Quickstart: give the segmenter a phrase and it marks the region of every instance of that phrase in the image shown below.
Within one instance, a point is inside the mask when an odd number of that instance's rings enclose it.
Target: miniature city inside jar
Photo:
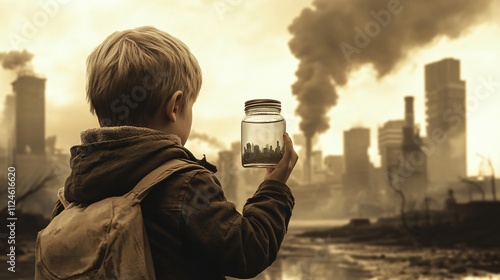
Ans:
[[[281,109],[281,102],[276,100],[268,99],[256,99],[245,102],[245,116],[242,121],[241,128],[241,143],[242,163],[243,167],[275,167],[282,157],[284,152],[283,134],[286,128],[285,119],[280,115]]]

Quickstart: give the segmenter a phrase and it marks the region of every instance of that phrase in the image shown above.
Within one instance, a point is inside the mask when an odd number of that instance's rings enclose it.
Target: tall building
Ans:
[[[451,182],[457,181],[459,177],[466,177],[467,173],[466,158],[466,124],[465,111],[466,93],[465,89],[466,83],[460,77],[460,61],[452,58],[448,58],[440,61],[425,65],[425,84],[427,131],[428,142],[433,146],[428,153],[428,161],[427,168],[429,181],[434,188],[442,188]]]
[[[12,83],[15,99],[15,149],[15,154],[26,154],[41,155],[45,154],[45,79],[36,76],[32,73],[20,73],[17,79]]]
[[[370,163],[368,153],[368,149],[370,145],[370,132],[368,128],[353,128],[347,131],[344,131],[344,171],[343,183],[346,193],[350,196],[355,196],[362,191],[368,190],[369,186],[370,168]]]
[[[383,126],[378,128],[378,146],[379,152],[381,159],[381,172],[387,172],[393,167],[398,165],[398,157],[402,154],[403,132],[404,120],[392,120],[386,122]]]

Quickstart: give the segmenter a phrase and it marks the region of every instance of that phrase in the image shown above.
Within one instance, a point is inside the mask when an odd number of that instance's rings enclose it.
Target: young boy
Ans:
[[[65,184],[64,194],[67,201],[90,204],[108,197],[122,195],[130,191],[141,179],[158,166],[174,158],[183,159],[199,163],[199,168],[191,168],[170,176],[154,188],[142,202],[143,217],[151,250],[157,279],[223,279],[227,276],[242,278],[254,277],[270,265],[275,259],[287,228],[294,204],[294,199],[290,190],[285,184],[298,159],[290,138],[284,134],[285,150],[283,158],[275,169],[268,169],[266,177],[252,198],[247,201],[242,215],[237,212],[234,205],[226,200],[221,186],[214,174],[213,166],[203,161],[197,161],[191,152],[183,147],[189,137],[192,121],[192,108],[201,87],[201,71],[196,59],[181,41],[166,33],[151,27],[142,27],[113,33],[90,54],[87,63],[87,96],[92,112],[97,115],[101,128],[90,129],[81,133],[82,145],[71,148],[71,163],[72,171]],[[58,207],[54,216],[62,210]]]

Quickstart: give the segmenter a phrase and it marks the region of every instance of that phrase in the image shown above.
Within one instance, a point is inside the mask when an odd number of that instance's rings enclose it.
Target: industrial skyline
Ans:
[[[425,69],[428,100],[425,112],[415,111],[414,96],[406,96],[401,104],[404,109],[403,119],[387,120],[378,130],[378,147],[382,162],[381,167],[376,167],[369,157],[368,150],[371,145],[370,128],[354,127],[344,131],[344,152],[340,155],[330,155],[323,157],[322,151],[314,149],[309,150],[309,160],[303,160],[292,177],[304,184],[319,184],[329,188],[320,190],[327,193],[322,199],[331,199],[332,192],[340,190],[343,203],[349,205],[357,205],[359,213],[380,214],[393,208],[398,203],[386,195],[388,187],[399,189],[405,194],[407,210],[418,209],[428,195],[444,194],[447,188],[465,189],[459,179],[467,177],[465,172],[466,158],[466,118],[460,111],[449,111],[463,104],[466,94],[464,81],[460,79],[460,60],[447,58],[427,64]],[[20,72],[16,80],[12,83],[13,95],[6,96],[5,102],[16,109],[7,112],[15,121],[9,142],[13,143],[7,152],[25,163],[44,157],[47,149],[44,126],[46,112],[44,99],[46,79],[31,72]],[[217,163],[221,171],[218,175],[226,187],[227,197],[233,201],[238,201],[239,183],[238,172],[243,172],[245,180],[252,182],[258,178],[252,171],[237,171],[233,168],[236,158],[241,155],[243,163],[268,162],[276,163],[282,157],[284,149],[277,140],[276,147],[270,144],[262,145],[248,143],[239,151],[240,144],[236,142],[231,151],[219,150]],[[442,130],[448,136],[436,138],[424,137],[420,135],[420,125],[415,122],[416,116],[426,113],[428,123],[427,128],[428,134],[436,136],[436,130]],[[460,123],[450,126],[451,119],[445,118],[450,112],[461,117]],[[295,144],[302,147],[312,145],[313,141],[305,139]],[[317,192],[306,192],[298,196],[299,200],[311,195],[316,196]],[[216,138],[196,137],[207,140],[220,146]],[[428,174],[437,171],[441,180],[435,180]],[[457,191],[457,196],[463,200],[464,191]],[[302,156],[308,153],[302,148]],[[442,166],[451,167],[438,170]],[[352,211],[342,215],[352,215]],[[381,209],[373,208],[377,204]],[[55,143],[55,138],[48,142]]]

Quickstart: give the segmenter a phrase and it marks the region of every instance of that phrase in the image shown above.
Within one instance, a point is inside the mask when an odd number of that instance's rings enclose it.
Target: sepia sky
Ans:
[[[46,76],[46,135],[57,135],[57,146],[65,150],[78,143],[80,131],[97,126],[96,118],[90,114],[85,98],[85,60],[89,53],[112,32],[150,24],[177,37],[187,44],[201,65],[204,80],[200,95],[194,107],[193,131],[214,137],[228,148],[230,143],[240,139],[240,121],[244,114],[243,105],[246,100],[257,98],[271,98],[281,100],[289,134],[299,133],[300,118],[294,112],[298,104],[291,87],[297,80],[295,75],[300,61],[291,53],[288,43],[293,38],[288,28],[305,7],[312,7],[313,0],[280,1],[276,0],[209,0],[101,1],[51,0],[29,1],[0,0],[0,52],[25,49],[34,54],[32,62],[35,71]],[[448,57],[460,59],[462,79],[466,81],[468,106],[468,170],[470,175],[477,174],[482,161],[475,153],[491,157],[500,174],[500,90],[500,20],[493,15],[500,13],[500,2],[493,0],[492,5],[470,9],[454,20],[469,23],[447,33],[432,35],[430,40],[403,46],[404,53],[395,60],[388,72],[381,75],[380,65],[370,60],[361,60],[345,73],[347,80],[343,83],[337,81],[337,104],[326,111],[330,128],[321,134],[316,148],[323,150],[323,154],[341,154],[343,145],[342,132],[352,127],[363,126],[371,128],[371,141],[370,156],[375,165],[379,165],[376,136],[378,127],[388,120],[403,118],[403,97],[414,94],[416,119],[425,135],[424,82],[424,65]],[[0,110],[3,111],[5,95],[12,92],[10,83],[16,78],[14,71],[0,69]],[[393,17],[413,17],[414,13],[434,13],[417,8],[416,1],[400,0],[402,12]],[[186,144],[199,158],[204,153],[215,155],[208,150],[217,148],[192,139]],[[359,57],[373,53],[376,58],[378,46],[374,44],[364,47]],[[338,27],[348,36],[355,36],[355,26],[347,24]],[[408,40],[406,29],[400,26],[401,33],[389,40]],[[370,8],[354,12],[370,17]],[[309,31],[320,35],[327,32],[317,29]],[[422,30],[431,25],[424,21],[420,23]],[[435,20],[443,13],[432,14]],[[27,31],[26,25],[35,24],[32,28]],[[387,36],[381,28],[380,37]],[[49,3],[46,8],[39,3]],[[339,3],[348,1],[330,0]]]

